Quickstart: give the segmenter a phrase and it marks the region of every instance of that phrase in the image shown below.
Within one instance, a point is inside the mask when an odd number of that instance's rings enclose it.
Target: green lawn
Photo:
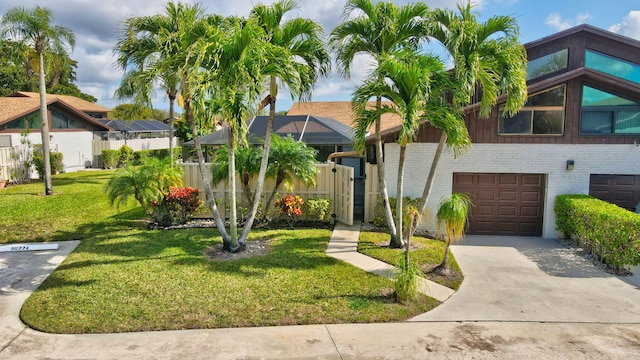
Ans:
[[[134,206],[124,209],[111,209],[101,188],[112,173],[99,171],[61,175],[54,179],[54,196],[44,197],[42,183],[0,189],[0,205],[6,215],[0,225],[5,236],[3,242],[81,239],[81,244],[27,300],[21,312],[21,319],[30,326],[41,331],[63,333],[86,333],[302,324],[400,321],[429,310],[437,305],[436,300],[423,296],[409,306],[395,303],[392,282],[326,256],[325,251],[331,232],[323,229],[287,230],[254,230],[250,240],[269,239],[271,251],[267,255],[230,261],[211,261],[203,254],[210,246],[220,246],[220,238],[214,229],[148,230],[141,210]]]
[[[431,272],[434,267],[440,264],[443,258],[445,245],[442,241],[416,236],[411,238],[412,249],[410,252],[410,259],[416,263],[430,280],[453,289],[457,291],[463,279],[463,276],[455,259],[450,252],[448,259],[448,264],[451,269],[451,275],[444,277]],[[399,256],[403,250],[399,249],[394,249],[387,247],[389,240],[389,234],[381,232],[363,231],[360,235],[358,251],[371,257],[375,258],[393,265],[397,264]]]

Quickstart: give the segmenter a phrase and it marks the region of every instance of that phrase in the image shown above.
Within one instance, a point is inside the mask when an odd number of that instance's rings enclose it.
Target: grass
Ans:
[[[451,252],[449,255],[448,264],[451,269],[451,275],[446,277],[438,275],[432,272],[433,268],[440,264],[443,258],[445,245],[442,241],[416,236],[411,238],[412,249],[410,252],[410,260],[416,263],[428,279],[457,291],[463,279],[463,276],[457,263]],[[360,234],[358,251],[366,255],[396,266],[402,249],[393,249],[388,247],[389,237],[388,233],[368,231],[362,231]]]
[[[325,229],[283,230],[254,230],[249,241],[269,239],[271,251],[266,255],[229,261],[211,261],[203,254],[210,246],[220,246],[221,240],[214,229],[148,230],[141,210],[134,206],[124,209],[111,209],[102,189],[111,172],[85,172],[58,176],[54,179],[54,196],[42,196],[42,184],[15,186],[0,191],[0,203],[6,215],[0,226],[9,235],[3,238],[6,242],[81,239],[81,243],[26,301],[21,311],[21,318],[26,324],[40,331],[59,333],[105,333],[159,330],[330,323],[385,322],[403,320],[431,309],[438,304],[436,300],[423,296],[408,305],[395,302],[392,282],[326,256],[325,251],[331,232]]]

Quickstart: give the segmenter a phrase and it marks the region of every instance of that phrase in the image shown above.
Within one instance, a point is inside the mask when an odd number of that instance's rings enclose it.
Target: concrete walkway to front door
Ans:
[[[563,245],[557,241],[531,237],[485,236],[467,236],[462,244],[453,245],[451,249],[465,277],[463,282],[456,294],[432,311],[415,317],[411,321],[512,321],[618,323],[640,323],[640,273],[629,276],[614,276],[576,253],[575,249]]]

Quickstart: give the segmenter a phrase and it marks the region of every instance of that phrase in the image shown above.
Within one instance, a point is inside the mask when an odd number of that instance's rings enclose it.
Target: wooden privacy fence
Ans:
[[[312,198],[325,198],[332,199],[336,220],[348,224],[353,224],[354,171],[352,167],[330,163],[326,164],[317,164],[316,187],[308,187],[302,182],[297,180],[293,182],[293,193],[300,196],[305,200]],[[204,188],[198,168],[198,163],[183,163],[184,175],[184,185],[199,189],[201,199],[206,199]],[[219,200],[217,204],[227,203],[229,196],[228,186],[223,182],[213,187],[215,198]],[[267,199],[275,185],[275,181],[271,179],[265,179],[263,197]],[[240,179],[236,178],[236,192],[239,203],[245,202]],[[206,170],[206,176],[210,179],[210,164],[205,164]],[[225,216],[224,208],[219,205],[221,216]],[[288,192],[281,188],[278,193],[284,194]],[[250,185],[255,189],[255,178]],[[371,206],[371,216],[373,213],[373,206]]]
[[[0,147],[0,180],[11,180],[12,176],[12,171],[15,167],[15,160],[11,157],[15,150],[13,147]]]

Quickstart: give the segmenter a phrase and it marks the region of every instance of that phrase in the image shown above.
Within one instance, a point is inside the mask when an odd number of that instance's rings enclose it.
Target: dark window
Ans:
[[[582,95],[582,103],[580,129],[581,134],[640,134],[640,104],[635,102],[601,90],[584,85]]]
[[[4,125],[2,129],[40,129],[40,112],[38,111],[10,122]]]
[[[640,65],[636,64],[607,55],[606,55],[590,50],[586,50],[585,57],[585,65],[586,67],[630,81],[640,84]]]
[[[568,49],[564,49],[557,52],[534,59],[529,61],[527,67],[527,80],[530,80],[567,68],[568,62]]]
[[[511,117],[505,116],[500,116],[499,123],[499,134],[544,135],[562,135],[564,127],[565,105],[565,86],[563,85],[530,96],[524,107],[515,115]],[[503,109],[501,106],[500,110],[501,114]]]
[[[51,111],[52,117],[52,129],[79,129],[84,128],[81,122],[68,116],[53,110]]]

